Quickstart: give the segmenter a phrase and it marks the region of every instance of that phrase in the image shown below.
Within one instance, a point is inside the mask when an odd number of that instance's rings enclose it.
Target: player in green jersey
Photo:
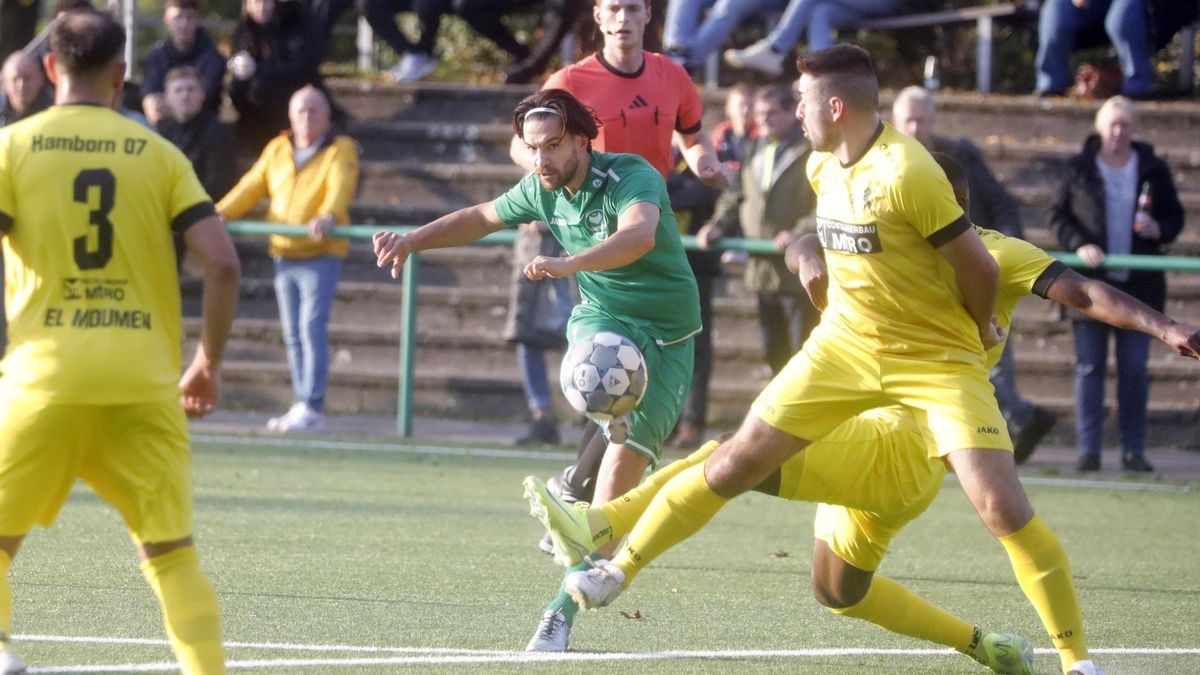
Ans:
[[[624,335],[638,346],[646,361],[649,380],[641,405],[630,414],[624,436],[610,434],[611,443],[602,462],[595,491],[595,503],[601,503],[638,485],[648,466],[657,464],[663,442],[676,423],[692,377],[693,337],[701,328],[696,282],[685,257],[663,178],[647,161],[636,155],[595,152],[590,146],[599,131],[596,115],[565,90],[547,89],[524,99],[514,111],[513,128],[534,158],[534,171],[496,200],[458,210],[406,234],[381,231],[373,237],[379,267],[390,267],[395,278],[410,254],[417,251],[470,243],[492,232],[535,220],[545,222],[568,254],[562,257],[536,257],[525,267],[526,276],[534,280],[576,275],[583,301],[574,308],[566,333],[570,343],[604,330]],[[577,606],[562,590],[547,609],[529,650],[564,651]]]

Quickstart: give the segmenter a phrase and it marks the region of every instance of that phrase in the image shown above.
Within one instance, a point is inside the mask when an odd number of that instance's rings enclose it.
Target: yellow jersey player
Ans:
[[[52,26],[46,66],[57,87],[55,107],[0,131],[0,232],[3,236],[9,342],[0,377],[0,673],[24,672],[24,666],[10,648],[12,600],[7,574],[13,557],[33,525],[51,525],[79,477],[121,514],[133,536],[144,576],[160,601],[167,634],[184,673],[224,673],[223,650],[216,594],[200,569],[192,538],[191,458],[185,416],[211,413],[220,392],[219,366],[236,306],[240,268],[233,245],[186,158],[167,141],[109,108],[124,79],[124,30],[107,14],[84,10],[65,15]],[[178,232],[204,266],[203,330],[194,358],[181,377],[181,309],[172,234]]]
[[[868,53],[856,46],[838,45],[802,56],[798,63],[800,103],[796,112],[814,149],[808,173],[816,195],[818,229],[830,269],[829,307],[808,343],[760,395],[737,433],[699,466],[683,471],[657,496],[612,563],[601,569],[624,581],[659,554],[696,532],[733,497],[761,484],[779,466],[855,414],[881,406],[904,405],[931,439],[930,454],[945,458],[986,526],[1005,546],[1020,584],[1051,633],[1066,670],[1080,661],[1090,666],[1078,604],[1065,552],[1050,528],[1036,516],[1018,480],[1010,442],[984,367],[984,351],[1002,339],[992,319],[997,283],[996,265],[955,200],[945,176],[921,144],[879,121],[878,84]],[[864,597],[854,610],[869,615],[899,606],[902,600],[881,591]],[[942,261],[950,265],[959,295],[939,272]]]
[[[912,415],[900,406],[869,411],[852,418],[787,462],[754,489],[786,499],[821,503],[816,514],[812,582],[815,597],[834,613],[862,618],[894,632],[939,643],[969,655],[985,665],[1003,671],[1015,665],[1006,659],[1014,642],[1011,636],[983,631],[933,605],[876,572],[894,535],[926,509],[943,483],[945,462],[927,457],[926,443]],[[1032,294],[1072,307],[1098,320],[1158,337],[1181,356],[1200,358],[1200,328],[1174,321],[1115,288],[1072,272],[1030,243],[992,231],[977,230],[1000,272],[996,313],[998,324],[1007,329],[1019,299]],[[656,472],[640,487],[595,509],[567,510],[542,490],[535,490],[564,555],[570,560],[599,543],[627,535],[660,489],[684,469],[702,463],[718,444],[712,441],[693,454]],[[816,306],[825,307],[828,278],[821,249],[814,235],[807,235],[789,247],[788,266],[800,275]],[[965,212],[969,198],[965,175],[952,158],[934,155],[944,169]],[[900,600],[904,611],[860,613],[854,609],[871,593],[882,592]],[[568,591],[589,602],[602,587],[584,575],[568,577]],[[988,352],[988,364],[995,364],[1003,348],[1001,343]]]

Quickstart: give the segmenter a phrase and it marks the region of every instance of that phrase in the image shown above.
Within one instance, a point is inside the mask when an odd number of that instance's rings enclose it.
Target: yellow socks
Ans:
[[[8,578],[9,571],[12,560],[6,551],[0,550],[0,650],[8,649],[11,636],[13,598]]]
[[[640,570],[661,554],[689,537],[704,526],[729,500],[718,495],[710,489],[705,478],[703,461],[685,469],[666,484],[653,499],[643,515],[637,522],[620,552],[613,562],[626,573],[626,587]]]
[[[964,653],[968,652],[975,630],[974,626],[933,605],[890,578],[875,575],[865,597],[853,606],[838,609],[830,608],[833,613],[865,620],[893,632],[945,645]]]
[[[1088,658],[1082,622],[1068,559],[1058,539],[1046,524],[1036,514],[1031,521],[1015,533],[999,538],[1006,550],[1018,581],[1027,598],[1034,606],[1059,653],[1064,672],[1077,661]]]
[[[165,627],[174,652],[185,675],[205,675],[225,673],[220,617],[216,594],[200,568],[195,548],[190,546],[141,562],[141,569],[144,576],[158,598],[162,609]]]
[[[589,510],[588,515],[592,533],[602,532],[606,528],[611,528],[610,536],[606,541],[618,539],[629,533],[661,489],[672,479],[687,468],[700,464],[719,446],[719,442],[714,440],[706,443],[699,449],[686,457],[671,463],[655,471],[638,487],[611,501]]]

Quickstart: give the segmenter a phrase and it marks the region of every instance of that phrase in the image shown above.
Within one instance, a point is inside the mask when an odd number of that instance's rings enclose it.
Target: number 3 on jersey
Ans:
[[[113,255],[113,225],[108,217],[114,206],[115,192],[115,177],[109,169],[100,168],[83,170],[76,177],[74,182],[73,197],[76,203],[89,204],[90,189],[94,187],[99,191],[99,202],[96,208],[89,211],[89,230],[87,234],[74,239],[74,259],[79,269],[84,270],[104,268]],[[92,233],[91,227],[95,228],[96,249],[92,251],[89,245]]]

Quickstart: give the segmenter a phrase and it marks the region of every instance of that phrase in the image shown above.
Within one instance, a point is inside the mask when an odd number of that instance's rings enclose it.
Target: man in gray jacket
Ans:
[[[723,195],[712,221],[697,233],[700,247],[707,247],[722,237],[734,234],[740,229],[743,236],[771,240],[777,249],[784,250],[793,238],[812,230],[812,214],[816,199],[807,178],[806,165],[811,150],[795,115],[796,101],[790,87],[770,84],[756,92],[753,108],[759,135],[748,149],[741,167],[738,185]],[[787,271],[783,258],[752,257],[746,262],[745,281],[747,289],[755,294],[766,359],[773,373],[778,373],[799,348],[820,317],[797,279]]]

